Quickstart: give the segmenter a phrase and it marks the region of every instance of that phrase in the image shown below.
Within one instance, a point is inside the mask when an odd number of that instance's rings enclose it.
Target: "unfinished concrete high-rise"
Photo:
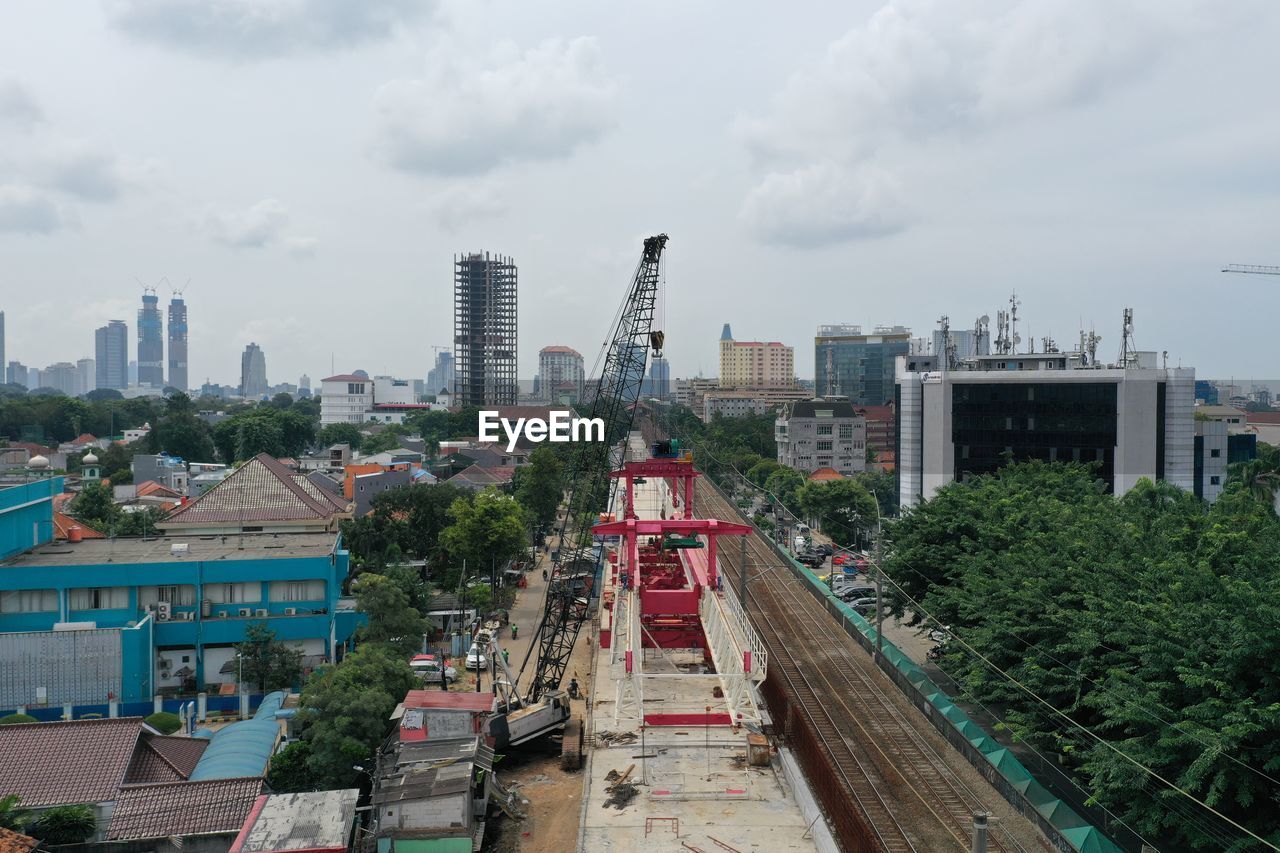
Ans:
[[[485,252],[455,256],[455,338],[454,343],[455,365],[453,389],[456,404],[479,406],[515,405],[517,401],[517,269],[512,258]]]
[[[137,314],[137,341],[138,385],[161,389],[164,385],[164,343],[158,297],[154,288],[147,287],[142,294],[142,305]]]
[[[168,307],[168,385],[186,393],[189,389],[188,374],[188,339],[187,308],[181,291],[174,291]]]

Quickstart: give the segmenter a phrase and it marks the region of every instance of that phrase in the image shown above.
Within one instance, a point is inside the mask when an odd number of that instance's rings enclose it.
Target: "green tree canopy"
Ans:
[[[796,504],[804,513],[817,522],[824,533],[841,546],[851,547],[865,539],[865,534],[875,529],[878,516],[878,508],[875,500],[860,483],[853,479],[845,479],[806,483],[796,491]]]
[[[358,638],[362,643],[383,644],[405,658],[419,648],[428,625],[424,617],[410,602],[409,596],[394,579],[378,573],[363,573],[355,580],[354,587],[359,609],[368,615],[368,623],[359,629]]]
[[[781,467],[770,475],[765,484],[765,490],[768,496],[780,501],[790,510],[797,510],[797,493],[806,483],[805,477],[800,473],[790,468]]]
[[[316,441],[321,448],[326,448],[335,444],[348,444],[354,453],[360,450],[364,437],[358,425],[350,423],[332,423],[321,428],[317,434]]]
[[[245,684],[254,685],[259,693],[264,693],[269,689],[289,689],[302,675],[301,651],[276,639],[276,634],[264,622],[247,625],[244,641],[234,646],[239,661],[238,674]]]
[[[542,446],[533,451],[527,465],[517,469],[515,473],[515,498],[526,510],[538,530],[547,531],[553,527],[564,490],[563,475],[564,466],[554,451],[548,446]]]
[[[50,845],[83,843],[93,836],[97,828],[97,823],[93,807],[88,804],[59,806],[41,811],[32,822],[27,825],[26,832]]]
[[[492,564],[500,567],[509,559],[520,554],[526,543],[526,517],[523,508],[513,497],[491,488],[478,493],[471,499],[459,498],[450,506],[449,515],[453,522],[441,535],[441,541],[450,556],[452,573],[445,582],[447,586],[453,586],[464,559],[471,575],[486,576]]]
[[[407,662],[395,652],[380,644],[368,644],[351,653],[339,664],[319,671],[309,680],[301,696],[301,722],[305,728],[303,736],[310,746],[307,766],[318,785],[324,788],[355,787],[360,775],[351,768],[372,761],[374,753],[391,729],[390,714],[417,681]]]

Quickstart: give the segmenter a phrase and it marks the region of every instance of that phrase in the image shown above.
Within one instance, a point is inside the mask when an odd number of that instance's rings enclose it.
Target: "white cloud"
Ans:
[[[313,258],[318,250],[319,242],[317,238],[311,237],[296,236],[285,239],[285,245],[291,256],[300,259]]]
[[[48,234],[75,223],[74,216],[47,193],[26,186],[0,185],[0,233],[37,234]]]
[[[767,243],[804,248],[812,248],[845,241],[886,236],[902,230],[908,222],[901,187],[894,176],[876,167],[847,168],[833,163],[823,163],[784,173],[770,173],[746,197],[739,217],[757,237]]]
[[[374,152],[384,162],[401,170],[437,174],[478,174],[508,163],[565,158],[580,145],[596,140],[613,126],[612,107],[617,87],[603,70],[599,48],[594,38],[580,37],[567,42],[553,38],[521,54],[511,43],[498,47],[483,68],[460,56],[438,56],[424,78],[390,81],[377,90],[373,105],[379,117]]]
[[[430,207],[438,225],[443,229],[451,233],[471,222],[502,217],[509,211],[505,198],[505,188],[493,180],[485,179],[478,181],[470,181],[463,185],[453,186],[435,194],[431,200]]]
[[[0,82],[0,125],[8,124],[20,127],[28,127],[44,121],[43,111],[26,87],[17,80],[3,78]]]
[[[864,23],[830,44],[821,60],[796,72],[773,102],[770,115],[742,120],[738,129],[753,152],[766,159],[791,155],[863,157],[890,143],[914,141],[952,131],[975,131],[1096,99],[1143,73],[1158,54],[1176,49],[1178,41],[1192,37],[1206,21],[1209,5],[1195,0],[1167,0],[1120,4],[1095,0],[1043,0],[1030,4],[1005,0],[890,0]]]
[[[46,145],[37,157],[36,172],[42,185],[90,201],[104,202],[116,200],[123,192],[129,181],[125,175],[125,168],[116,156],[85,141],[60,139]]]
[[[425,18],[434,11],[437,0],[104,0],[108,22],[134,37],[200,53],[237,58],[257,59],[319,49],[350,47],[391,37],[401,25]]]
[[[206,235],[215,242],[234,248],[262,248],[280,241],[289,222],[288,210],[280,201],[270,198],[258,202],[246,210],[208,213],[204,225]]]

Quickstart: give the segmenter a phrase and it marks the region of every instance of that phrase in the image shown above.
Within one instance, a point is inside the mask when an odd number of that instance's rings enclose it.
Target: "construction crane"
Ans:
[[[1221,270],[1225,273],[1256,274],[1267,275],[1276,275],[1280,276],[1280,266],[1253,265],[1239,264],[1229,264]]]
[[[558,538],[559,546],[554,557],[541,621],[513,684],[518,684],[536,648],[533,674],[524,699],[512,698],[491,725],[491,733],[513,745],[569,723],[568,704],[560,687],[573,648],[588,613],[590,593],[598,559],[593,550],[591,528],[606,507],[610,485],[611,449],[625,438],[632,428],[650,350],[660,356],[665,334],[652,328],[661,274],[661,259],[668,237],[662,234],[644,239],[642,254],[610,337],[599,384],[589,416],[604,421],[604,441],[576,443],[568,470],[568,499]],[[571,736],[566,731],[566,748]]]

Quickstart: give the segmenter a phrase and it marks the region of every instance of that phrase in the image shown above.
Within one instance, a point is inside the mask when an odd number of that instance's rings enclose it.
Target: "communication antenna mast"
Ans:
[[[949,370],[953,368],[955,363],[955,347],[950,336],[949,315],[944,315],[937,321],[941,328],[942,354],[941,364],[943,370]]]
[[[997,354],[1003,355],[1008,353],[1009,349],[1008,326],[1008,315],[1006,311],[1002,310],[997,310],[997,336],[995,344]]]
[[[1102,337],[1098,335],[1091,329],[1088,335],[1087,342],[1088,362],[1091,366],[1096,365],[1096,356],[1098,345],[1101,341]]]
[[[1009,300],[1010,306],[1009,318],[1010,324],[1010,331],[1009,340],[1011,353],[1016,353],[1016,349],[1017,345],[1021,340],[1017,333],[1018,308],[1022,302],[1016,298],[1016,290],[1011,296]]]
[[[839,396],[839,387],[833,364],[833,347],[828,343],[825,360],[825,366],[827,378],[827,397],[835,397]]]
[[[1133,308],[1126,307],[1123,311],[1122,336],[1122,344],[1120,356],[1120,363],[1123,368],[1129,366],[1131,358],[1136,361],[1137,351],[1133,336],[1134,325],[1133,320]]]
[[[972,355],[976,356],[982,353],[984,339],[989,339],[989,324],[990,320],[989,316],[985,314],[975,320],[974,343],[974,351]]]

